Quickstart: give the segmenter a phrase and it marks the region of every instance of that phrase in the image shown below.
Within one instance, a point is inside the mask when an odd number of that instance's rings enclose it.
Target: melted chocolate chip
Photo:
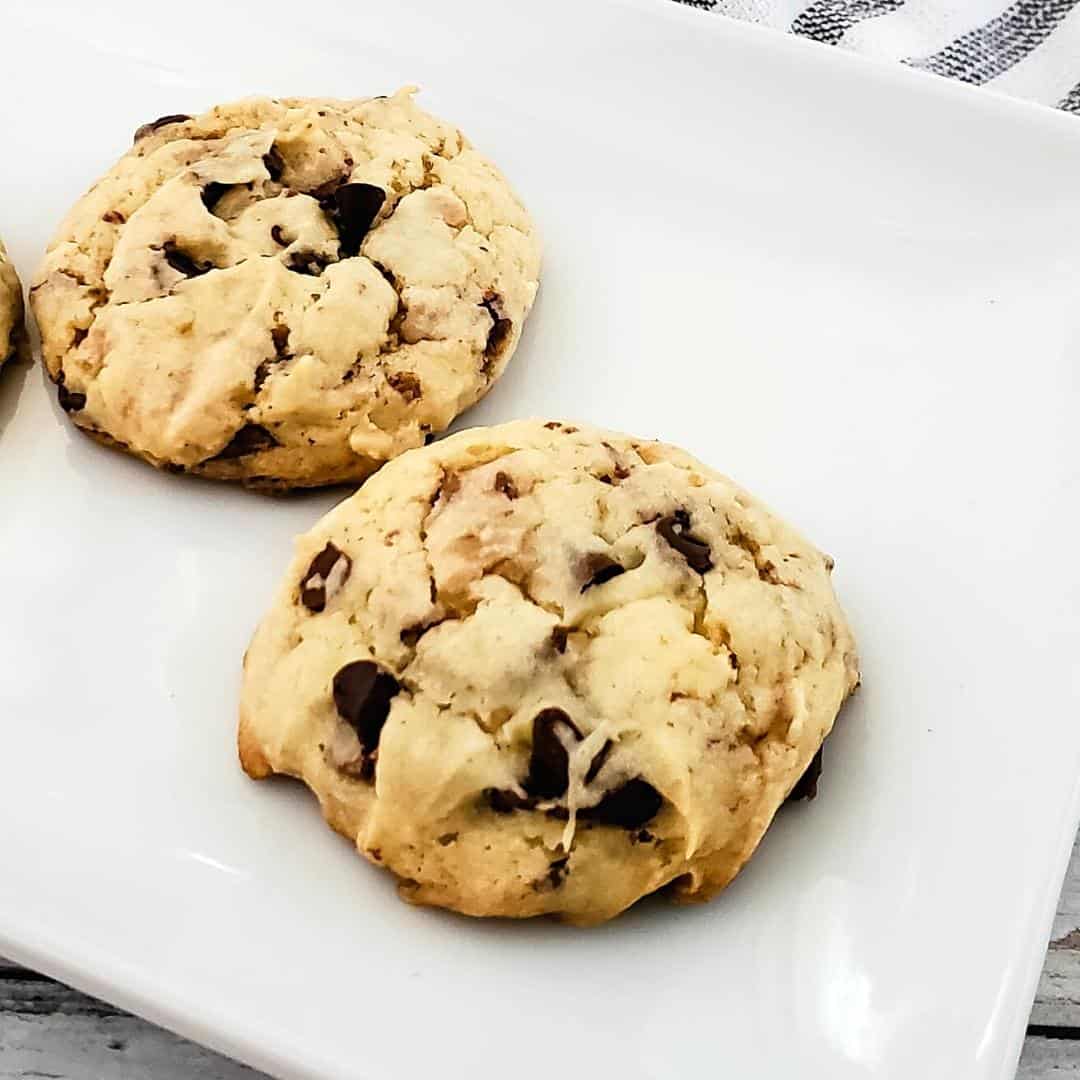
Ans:
[[[247,424],[240,428],[233,436],[227,445],[210,460],[229,460],[276,447],[280,445],[272,433],[263,426],[255,424]]]
[[[58,400],[61,408],[66,412],[77,412],[84,408],[87,399],[84,393],[68,390],[64,384],[63,372],[61,372],[57,384]]]
[[[489,806],[494,812],[502,814],[509,813],[519,809],[533,809],[536,800],[521,797],[515,791],[493,788],[489,788],[484,790],[484,796]]]
[[[807,768],[792,789],[785,802],[791,802],[803,800],[811,800],[815,798],[817,793],[817,786],[822,772],[823,758],[823,745],[813,757]]]
[[[457,493],[461,486],[461,479],[459,474],[444,470],[440,484],[433,498],[432,502],[445,501],[447,502]]]
[[[201,199],[205,207],[211,211],[229,189],[231,185],[215,181],[211,181],[205,185],[202,192]]]
[[[587,557],[584,563],[586,579],[580,590],[582,594],[589,589],[603,584],[624,573],[625,569],[622,565],[607,556],[597,552]]]
[[[136,131],[134,135],[134,141],[136,142],[162,128],[169,125],[186,122],[192,119],[191,115],[183,114],[171,114],[159,118],[149,123],[141,125]]]
[[[485,345],[483,370],[485,374],[489,373],[502,354],[511,336],[513,328],[512,320],[504,317],[499,313],[500,297],[495,294],[490,294],[485,297],[480,306],[486,309],[492,320],[492,324]]]
[[[275,366],[292,358],[292,354],[289,348],[290,328],[282,323],[275,323],[270,332],[274,351],[274,357],[262,359],[254,372],[253,387],[255,394],[259,392]],[[277,312],[275,317],[280,317],[281,313]]]
[[[393,372],[386,376],[388,384],[408,402],[416,400],[422,396],[422,384],[416,376],[407,372]]]
[[[290,328],[286,325],[278,323],[274,325],[271,330],[271,336],[277,358],[282,360],[287,359],[291,356],[288,348],[290,335]]]
[[[506,472],[497,471],[494,482],[494,489],[511,500],[517,499],[519,495],[517,488],[512,479]]]
[[[276,224],[271,227],[271,237],[275,243],[282,247],[287,247],[291,241],[286,238],[281,225]]]
[[[567,856],[552,861],[549,865],[547,876],[547,881],[554,890],[560,887],[569,871],[568,868],[569,856]]]
[[[327,215],[332,215],[334,208],[333,196],[336,192],[348,179],[348,171],[343,171],[314,187],[304,189],[304,193],[315,199],[319,202],[321,207]]]
[[[286,263],[287,269],[299,273],[307,274],[318,277],[329,264],[331,260],[324,255],[311,251],[291,252]]]
[[[580,732],[563,710],[556,708],[546,708],[536,715],[533,722],[532,743],[528,775],[523,785],[526,792],[531,796],[544,799],[557,798],[567,792],[568,782],[569,755],[559,736],[559,728],[569,731],[575,740],[580,741],[582,737]]]
[[[335,707],[340,717],[356,731],[366,758],[362,776],[369,778],[374,774],[374,757],[377,750],[382,729],[389,713],[392,701],[401,688],[397,680],[370,661],[355,661],[344,666],[334,676],[332,690]]]
[[[641,828],[657,814],[663,802],[661,795],[651,785],[641,778],[634,778],[606,794],[597,805],[579,811],[579,816],[586,819],[634,830]]]
[[[285,162],[275,145],[271,145],[270,149],[264,155],[262,160],[271,180],[275,182],[279,181],[285,169]]]
[[[564,654],[567,646],[569,630],[564,627],[559,626],[552,629],[551,640],[552,644],[557,653]]]
[[[324,610],[327,600],[326,590],[328,578],[339,563],[344,563],[338,587],[349,577],[352,564],[351,559],[330,541],[315,557],[300,584],[300,601],[311,611],[317,613]]]
[[[690,567],[697,572],[703,574],[712,569],[711,550],[708,544],[689,533],[690,521],[689,514],[684,510],[679,510],[672,514],[660,519],[657,523],[657,531],[672,548],[682,555]]]
[[[166,241],[161,248],[167,264],[181,274],[190,278],[200,276],[215,268],[212,263],[198,261],[178,246],[175,241]]]
[[[125,215],[114,209],[108,211],[102,216],[102,220],[110,224],[120,225],[126,222]]]
[[[591,762],[583,782],[587,785],[594,780],[601,770],[614,746],[613,740],[608,739],[601,748]]]
[[[340,237],[342,257],[357,254],[364,239],[385,202],[386,192],[375,185],[359,182],[341,184],[333,194],[331,215]]]

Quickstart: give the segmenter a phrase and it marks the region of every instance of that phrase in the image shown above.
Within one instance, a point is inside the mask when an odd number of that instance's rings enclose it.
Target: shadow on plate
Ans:
[[[14,417],[29,373],[34,365],[29,350],[23,350],[19,355],[6,363],[0,370],[0,438],[3,438],[8,426]]]

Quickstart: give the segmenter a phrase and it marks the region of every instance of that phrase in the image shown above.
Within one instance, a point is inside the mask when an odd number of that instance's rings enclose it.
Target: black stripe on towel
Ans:
[[[840,41],[848,29],[867,19],[879,16],[895,10],[902,6],[905,0],[816,0],[812,4],[797,15],[791,26],[792,33],[826,44],[835,45]]]
[[[1058,103],[1057,108],[1073,113],[1080,113],[1080,82],[1069,91],[1069,93]]]
[[[904,59],[904,63],[917,68],[977,85],[985,83],[1002,74],[1042,44],[1076,4],[1077,0],[1018,0],[989,22],[956,39],[940,51],[927,57]]]

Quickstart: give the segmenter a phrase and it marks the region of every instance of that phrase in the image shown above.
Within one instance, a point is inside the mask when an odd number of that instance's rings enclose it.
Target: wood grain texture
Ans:
[[[53,981],[0,962],[0,1080],[206,1080],[257,1080],[262,1075],[190,1042]]]
[[[263,1075],[138,1019],[0,958],[0,1080],[256,1080]],[[1059,903],[1045,965],[1031,1016],[1031,1026],[1017,1074],[1017,1080],[1080,1080],[1080,841],[1078,837]]]
[[[1029,1036],[1026,1040],[1017,1073],[1017,1080],[1073,1080],[1080,1075],[1080,1043],[1075,1040]]]

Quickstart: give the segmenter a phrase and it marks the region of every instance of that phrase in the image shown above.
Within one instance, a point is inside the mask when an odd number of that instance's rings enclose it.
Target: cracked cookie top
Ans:
[[[21,286],[15,270],[8,257],[4,245],[0,241],[0,366],[15,354],[23,335],[23,306]]]
[[[278,772],[300,777],[316,792],[329,822],[399,877],[405,898],[480,915],[556,914],[586,924],[604,919],[670,882],[679,896],[706,898],[724,886],[748,858],[778,807],[800,783],[812,785],[816,754],[859,676],[853,639],[830,583],[831,560],[729,480],[673,447],[564,423],[525,421],[462,433],[392,462],[299,541],[297,556],[246,657],[239,740],[242,764],[253,777]]]
[[[486,393],[514,352],[538,285],[539,249],[530,218],[497,169],[471,147],[460,131],[418,109],[409,88],[390,97],[358,100],[254,99],[212,109],[200,117],[168,116],[138,129],[133,148],[75,206],[53,241],[31,293],[46,364],[64,409],[80,427],[161,467],[278,488],[358,481],[404,450],[421,444]]]

